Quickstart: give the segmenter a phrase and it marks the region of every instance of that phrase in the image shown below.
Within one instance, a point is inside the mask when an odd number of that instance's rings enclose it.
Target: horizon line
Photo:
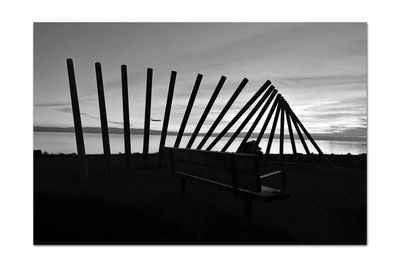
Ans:
[[[338,141],[348,141],[367,142],[367,136],[339,136],[333,135],[329,133],[313,133],[313,137],[317,140]],[[51,126],[34,126],[33,132],[62,132],[67,133],[74,132],[74,127],[72,126],[63,127]],[[83,133],[101,133],[101,128],[88,126],[89,127],[83,127]],[[109,127],[109,134],[123,134],[124,129],[117,127]],[[141,133],[145,130],[141,128],[131,128],[129,129],[137,132],[131,132],[131,134],[136,134]],[[150,134],[161,134],[162,130],[150,129]],[[172,131],[168,130],[167,134],[177,135],[179,133],[176,131]],[[227,132],[224,137],[228,137],[232,136],[235,132]],[[252,132],[251,137],[255,138],[260,134],[257,132]],[[182,134],[185,136],[190,136],[194,133],[190,132],[187,132]],[[246,132],[242,132],[237,136],[242,137],[247,133]],[[202,136],[206,135],[206,133],[199,132],[197,136]],[[220,134],[216,132],[210,135],[214,137]],[[294,132],[294,139],[299,140],[298,136]],[[268,137],[269,135],[265,132],[263,137]],[[288,133],[285,133],[284,137],[290,137]],[[279,133],[275,133],[275,135],[279,136]]]

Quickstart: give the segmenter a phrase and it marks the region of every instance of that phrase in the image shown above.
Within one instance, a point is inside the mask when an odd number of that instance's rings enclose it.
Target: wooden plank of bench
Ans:
[[[288,192],[280,192],[280,190],[271,187],[261,186],[262,191],[258,192],[254,192],[250,191],[240,188],[238,188],[236,192],[237,196],[242,197],[249,197],[256,200],[264,202],[268,202],[281,199],[289,198],[292,195]],[[177,177],[186,178],[196,181],[204,182],[206,183],[215,185],[224,190],[233,191],[233,186],[218,182],[209,180],[198,176],[178,171],[175,172]]]
[[[232,165],[231,158],[226,155],[229,153],[222,153],[206,151],[199,151],[187,149],[173,149],[173,156],[175,161],[179,161],[198,164],[199,165],[203,165],[211,167],[226,168],[231,168]]]
[[[233,153],[210,151],[205,151],[186,149],[173,149],[174,156],[174,160],[186,162],[192,162],[196,164],[210,166],[208,167],[227,168],[232,168],[231,158],[235,156],[235,162],[237,169],[243,172],[252,173],[258,173],[258,164],[256,156],[251,154]],[[166,149],[172,149],[171,147]]]
[[[180,171],[186,173],[193,174],[213,181],[230,185],[237,184],[237,186],[253,192],[257,192],[261,191],[261,185],[258,174],[258,163],[255,155],[241,154],[207,151],[200,151],[185,149],[172,149],[175,171]]]
[[[229,185],[232,185],[231,180],[232,182],[232,173],[226,169],[217,168],[213,167],[209,167],[205,165],[199,165],[190,162],[174,161],[174,164],[175,172],[179,172],[188,174],[192,174],[217,183],[221,183]]]

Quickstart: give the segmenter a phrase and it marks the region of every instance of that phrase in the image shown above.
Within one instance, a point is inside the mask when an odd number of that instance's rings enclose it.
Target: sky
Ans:
[[[169,126],[170,132],[178,130],[197,75],[204,74],[185,132],[193,130],[221,76],[225,75],[227,79],[201,130],[205,133],[244,77],[250,80],[217,128],[216,133],[222,129],[266,80],[270,80],[275,87],[285,98],[309,132],[349,138],[358,137],[364,138],[367,134],[367,29],[366,23],[34,23],[34,126],[51,127],[72,127],[73,123],[66,63],[67,58],[73,58],[83,127],[100,127],[99,111],[94,63],[101,61],[109,127],[122,127],[122,99],[120,66],[126,63],[128,70],[130,120],[132,128],[143,128],[147,68],[153,68],[153,85],[151,118],[157,120],[163,119],[171,70],[178,71]],[[150,129],[161,130],[162,121],[152,121]],[[245,116],[231,129],[236,129]],[[256,129],[256,133],[262,126],[263,119]],[[244,131],[250,127],[251,121]]]

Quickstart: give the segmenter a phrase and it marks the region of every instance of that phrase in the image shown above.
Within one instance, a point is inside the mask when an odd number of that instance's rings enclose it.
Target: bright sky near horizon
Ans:
[[[250,81],[216,130],[221,130],[263,83],[269,79],[286,99],[302,122],[311,133],[322,133],[345,137],[366,137],[367,111],[367,24],[363,23],[79,23],[35,23],[34,28],[34,126],[73,127],[68,80],[65,59],[72,58],[74,62],[83,127],[100,127],[99,113],[94,63],[98,61],[102,64],[109,127],[122,127],[122,102],[120,65],[125,63],[128,67],[131,128],[143,128],[146,73],[148,67],[153,68],[152,119],[163,119],[170,74],[171,70],[178,71],[169,130],[178,129],[198,72],[204,76],[185,132],[193,130],[205,107],[220,77],[224,75],[227,79],[201,131],[206,131],[244,77]],[[161,129],[162,123],[151,121],[151,129]]]

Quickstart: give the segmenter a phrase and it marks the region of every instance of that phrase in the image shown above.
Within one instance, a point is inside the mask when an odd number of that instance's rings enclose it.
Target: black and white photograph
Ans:
[[[33,244],[38,245],[367,245],[367,69],[368,25],[364,22],[309,23],[301,22],[280,23],[160,22],[112,23],[34,22],[33,27]]]
[[[236,267],[275,266],[284,267],[399,266],[398,245],[400,239],[399,186],[399,131],[398,114],[400,94],[398,88],[400,45],[398,8],[395,1],[336,0],[332,1],[302,0],[263,1],[205,0],[98,1],[88,0],[50,1],[46,0],[26,1],[3,2],[0,27],[1,121],[0,142],[0,266],[64,267],[113,266]]]

